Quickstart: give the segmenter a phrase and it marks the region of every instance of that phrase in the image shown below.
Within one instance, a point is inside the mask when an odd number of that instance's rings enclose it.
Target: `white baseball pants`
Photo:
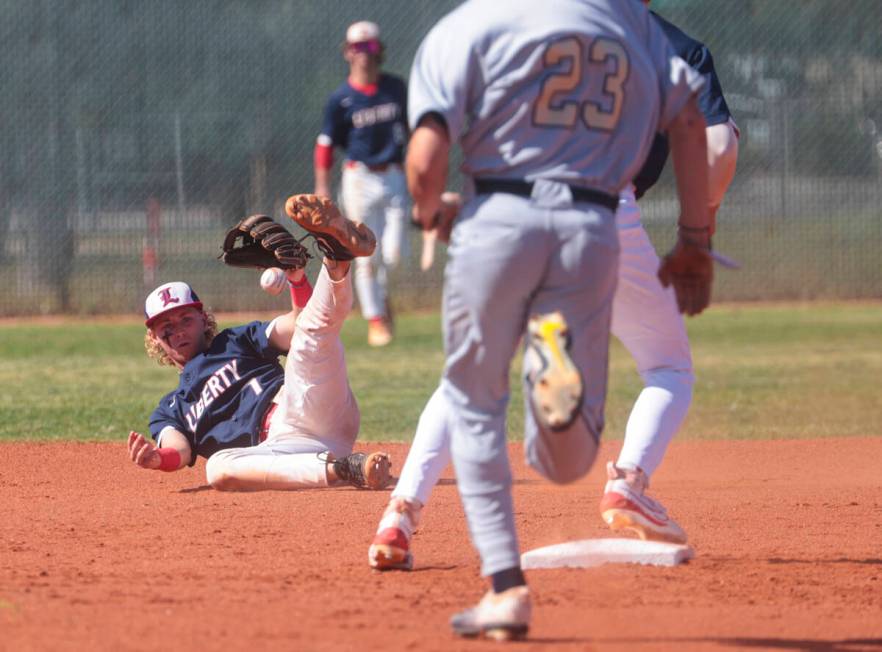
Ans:
[[[285,365],[285,384],[273,400],[279,405],[273,414],[267,439],[257,446],[219,451],[209,458],[206,468],[209,483],[220,488],[243,491],[292,489],[314,486],[327,486],[326,463],[317,454],[329,452],[336,457],[350,454],[359,431],[360,415],[358,405],[349,385],[343,347],[338,333],[352,305],[352,288],[349,274],[341,281],[333,282],[323,266],[311,297],[300,314]]]
[[[340,197],[345,216],[354,221],[366,224],[376,235],[378,245],[372,257],[357,258],[354,262],[356,291],[363,316],[367,319],[386,316],[387,282],[387,268],[396,267],[402,256],[406,256],[408,244],[407,233],[409,202],[405,176],[400,166],[393,165],[384,171],[371,171],[365,164],[344,164]]]

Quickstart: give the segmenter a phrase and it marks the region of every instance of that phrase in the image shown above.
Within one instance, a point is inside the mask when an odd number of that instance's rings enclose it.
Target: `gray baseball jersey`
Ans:
[[[426,37],[416,55],[409,82],[409,121],[412,130],[426,113],[435,112],[445,119],[452,141],[460,140],[464,156],[463,172],[474,177],[568,181],[616,195],[639,171],[657,131],[662,131],[702,83],[702,78],[675,54],[665,35],[643,5],[635,0],[545,0],[539,10],[534,0],[470,0],[443,18]]]

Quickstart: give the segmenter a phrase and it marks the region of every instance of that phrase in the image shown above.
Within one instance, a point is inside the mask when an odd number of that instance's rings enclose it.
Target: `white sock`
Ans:
[[[692,400],[692,385],[690,376],[673,370],[664,370],[647,374],[647,385],[640,394],[631,412],[626,429],[623,447],[617,462],[617,466],[624,469],[635,469],[639,467],[650,477],[662,461],[667,448],[685,418]]]
[[[428,401],[420,417],[414,438],[399,479],[392,495],[408,499],[417,499],[422,505],[426,505],[429,497],[441,474],[450,461],[450,436],[447,420],[449,409],[439,386]]]

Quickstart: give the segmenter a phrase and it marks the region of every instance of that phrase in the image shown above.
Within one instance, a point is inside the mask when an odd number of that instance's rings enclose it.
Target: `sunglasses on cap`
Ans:
[[[358,53],[379,54],[381,50],[381,43],[377,40],[368,40],[370,41],[365,41],[350,43],[348,47]]]

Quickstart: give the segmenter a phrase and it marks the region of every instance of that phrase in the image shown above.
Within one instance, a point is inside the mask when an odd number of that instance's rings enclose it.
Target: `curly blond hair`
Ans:
[[[153,337],[149,328],[144,336],[144,344],[148,357],[157,361],[159,365],[176,366],[161,346],[158,340]],[[202,310],[206,321],[206,328],[204,332],[207,344],[211,343],[218,331],[216,319],[210,311]]]

